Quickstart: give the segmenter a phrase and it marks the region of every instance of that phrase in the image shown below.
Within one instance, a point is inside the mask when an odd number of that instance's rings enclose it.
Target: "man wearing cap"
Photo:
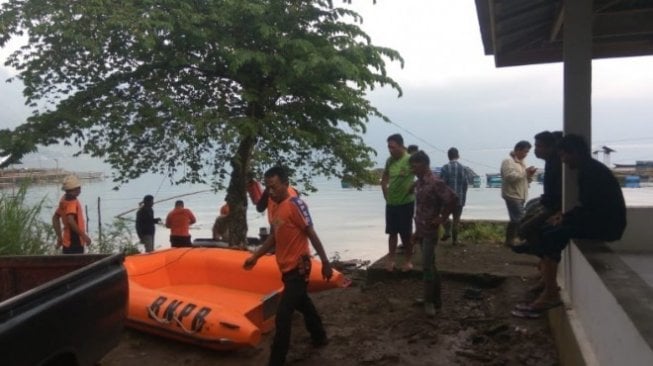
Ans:
[[[168,213],[166,220],[166,227],[171,229],[170,238],[171,247],[188,247],[192,246],[191,237],[189,230],[190,226],[196,222],[196,219],[193,213],[188,209],[184,207],[184,202],[180,200],[175,202],[175,208]]]
[[[152,195],[146,195],[144,198],[141,206],[137,212],[136,219],[136,229],[139,240],[144,246],[146,252],[152,252],[154,249],[154,244],[155,224],[160,222],[161,218],[154,218],[153,207],[152,209],[154,203]]]
[[[63,184],[62,188],[65,192],[52,218],[52,222],[57,238],[57,248],[62,247],[62,254],[84,254],[84,246],[91,244],[91,239],[86,232],[84,216],[81,204],[77,198],[81,192],[81,185],[79,180],[75,175],[71,175],[64,178]]]

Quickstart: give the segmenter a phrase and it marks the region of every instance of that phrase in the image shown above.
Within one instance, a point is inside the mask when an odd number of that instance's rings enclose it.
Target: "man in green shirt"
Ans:
[[[404,247],[405,261],[403,270],[407,271],[412,269],[412,245],[411,240],[415,198],[413,192],[414,177],[409,164],[409,155],[404,146],[403,137],[399,134],[393,134],[387,138],[387,144],[390,155],[386,162],[381,183],[383,193],[386,204],[385,214],[386,220],[386,232],[389,236],[388,244],[389,250],[387,267],[389,271],[394,269],[397,246],[399,236]]]

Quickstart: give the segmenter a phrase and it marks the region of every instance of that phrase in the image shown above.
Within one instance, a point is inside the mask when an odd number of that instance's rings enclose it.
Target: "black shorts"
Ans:
[[[385,232],[388,234],[412,235],[412,227],[414,212],[414,201],[406,204],[394,206],[386,205],[386,227]]]
[[[192,236],[175,236],[171,235],[170,238],[170,242],[172,247],[188,247],[192,246],[191,237]]]
[[[602,240],[603,235],[598,231],[601,229],[594,227],[582,227],[565,225],[553,226],[546,224],[541,228],[541,239],[537,241],[533,246],[534,247],[533,254],[541,257],[545,257],[559,262],[561,259],[561,253],[567,246],[571,239]]]
[[[70,245],[67,247],[64,246],[62,249],[62,254],[84,254],[84,248],[82,244],[81,243],[81,239],[79,235],[75,232],[71,230],[70,231]]]
[[[80,245],[72,245],[72,244],[68,247],[63,247],[62,250],[62,254],[84,254],[84,247]]]
[[[545,223],[540,230],[540,239],[534,241],[533,249],[533,253],[539,257],[549,258],[559,263],[562,256],[562,252],[567,246],[571,238],[578,237],[578,233],[573,227],[561,225],[553,226]]]

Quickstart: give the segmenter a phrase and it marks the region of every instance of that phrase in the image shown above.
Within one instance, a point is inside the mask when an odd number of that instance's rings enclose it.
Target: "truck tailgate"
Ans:
[[[124,256],[120,254],[110,255],[20,256],[0,258],[1,293],[0,314],[0,350],[3,365],[48,365],[52,364],[93,365],[119,342],[126,315],[128,291],[127,277],[123,264]]]

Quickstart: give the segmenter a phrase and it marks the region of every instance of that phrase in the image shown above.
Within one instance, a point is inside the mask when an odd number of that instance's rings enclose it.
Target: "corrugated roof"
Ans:
[[[564,20],[564,9],[562,0],[476,0],[477,14],[486,55],[494,55],[496,67],[555,62],[562,62],[562,35]],[[593,20],[593,58],[623,57],[645,55],[653,55],[653,0],[595,0]]]

